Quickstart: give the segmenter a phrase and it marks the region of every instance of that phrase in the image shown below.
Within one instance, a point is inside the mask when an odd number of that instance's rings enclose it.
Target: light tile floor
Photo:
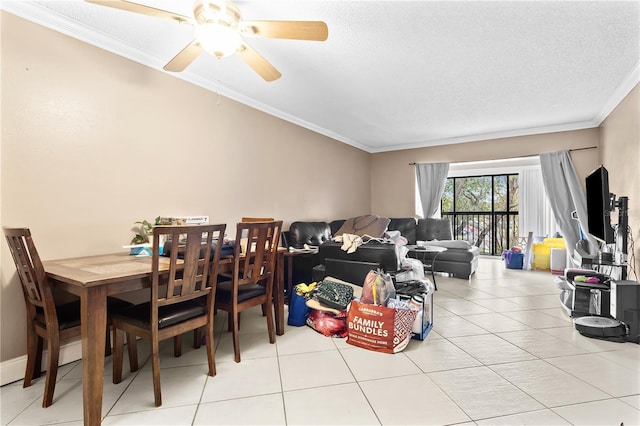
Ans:
[[[553,274],[541,271],[507,270],[499,259],[481,258],[478,272],[469,281],[439,276],[435,295],[434,328],[424,342],[412,341],[403,353],[392,355],[371,352],[348,345],[344,340],[327,338],[306,327],[291,327],[270,346],[259,309],[243,314],[241,335],[242,363],[233,362],[233,350],[224,315],[217,317],[217,377],[208,377],[205,350],[192,350],[186,337],[182,357],[174,359],[170,340],[163,345],[162,374],[163,407],[154,408],[147,344],[138,344],[143,367],[136,373],[125,372],[122,384],[111,384],[111,358],[106,359],[103,407],[104,425],[316,424],[368,425],[379,424],[446,425],[640,425],[640,344],[601,341],[580,336],[561,307]],[[25,390],[20,381],[0,388],[0,417],[2,425],[82,424],[81,360],[61,367],[53,405],[45,410],[41,406],[44,378]]]

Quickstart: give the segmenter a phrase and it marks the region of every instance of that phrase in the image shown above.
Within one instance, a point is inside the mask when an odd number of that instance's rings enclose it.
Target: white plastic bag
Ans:
[[[422,262],[418,259],[412,258],[407,257],[402,260],[401,268],[403,271],[396,274],[396,282],[402,282],[416,280],[425,280],[424,270],[424,266]]]

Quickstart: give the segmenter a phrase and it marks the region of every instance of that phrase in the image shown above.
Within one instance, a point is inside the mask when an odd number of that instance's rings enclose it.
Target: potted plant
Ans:
[[[160,224],[160,216],[155,218],[154,223],[152,223],[146,220],[138,221],[133,224],[138,225],[132,229],[136,234],[131,241],[131,244],[138,244],[151,243],[153,234],[153,227]]]

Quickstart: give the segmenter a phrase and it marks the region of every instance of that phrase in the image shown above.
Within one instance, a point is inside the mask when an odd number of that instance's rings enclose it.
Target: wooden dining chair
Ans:
[[[43,339],[47,341],[47,359],[45,388],[42,406],[46,408],[52,404],[59,360],[60,342],[79,337],[81,333],[80,301],[76,300],[62,304],[56,305],[50,284],[46,276],[44,268],[28,228],[4,228],[3,229],[21,282],[26,305],[27,321],[27,362],[23,387],[30,387],[32,379],[41,376],[41,369],[43,346]]]
[[[36,248],[29,228],[16,228],[2,227],[17,270],[22,287],[26,306],[27,322],[27,362],[23,387],[29,387],[32,380],[40,377],[43,351],[43,340],[47,340],[47,357],[45,387],[42,406],[46,408],[52,404],[58,368],[60,343],[81,336],[81,307],[79,298],[75,297],[61,302],[57,302]],[[132,306],[129,302],[109,297],[107,301],[108,311],[116,307]],[[109,333],[109,320],[105,332],[105,355],[111,355]]]
[[[160,378],[159,342],[202,327],[206,327],[206,346],[209,369],[208,375],[212,376],[216,375],[214,353],[214,313],[215,293],[210,286],[216,282],[208,278],[217,276],[221,247],[222,243],[214,244],[214,237],[222,242],[226,224],[214,225],[166,226],[156,226],[153,230],[153,241],[151,295],[149,302],[124,309],[113,313],[112,320],[114,329],[113,370],[113,383],[119,383],[122,378],[123,348],[122,330],[150,341],[155,406],[162,406]],[[160,272],[159,242],[162,235],[172,242],[172,249],[168,258],[169,266],[169,274]]]
[[[236,362],[240,362],[239,331],[239,316],[241,311],[260,305],[266,315],[268,335],[270,343],[275,343],[274,317],[272,305],[273,287],[275,271],[276,254],[283,221],[273,221],[269,222],[242,222],[237,224],[234,256],[233,260],[234,264],[230,280],[217,283],[215,308],[228,312],[229,329],[232,333],[234,348],[234,358]],[[247,244],[241,244],[242,238],[246,238]]]

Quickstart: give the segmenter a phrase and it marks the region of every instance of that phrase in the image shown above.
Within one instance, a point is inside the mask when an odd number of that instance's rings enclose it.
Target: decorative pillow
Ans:
[[[444,247],[444,248],[461,249],[469,249],[473,247],[468,241],[462,240],[441,240],[443,241],[435,240],[430,241],[426,241],[426,245]]]
[[[377,215],[365,215],[363,216],[353,217],[346,220],[345,222],[335,234],[335,236],[345,234],[354,234],[360,236],[368,235],[373,238],[382,238],[390,222],[390,218],[381,217]]]

